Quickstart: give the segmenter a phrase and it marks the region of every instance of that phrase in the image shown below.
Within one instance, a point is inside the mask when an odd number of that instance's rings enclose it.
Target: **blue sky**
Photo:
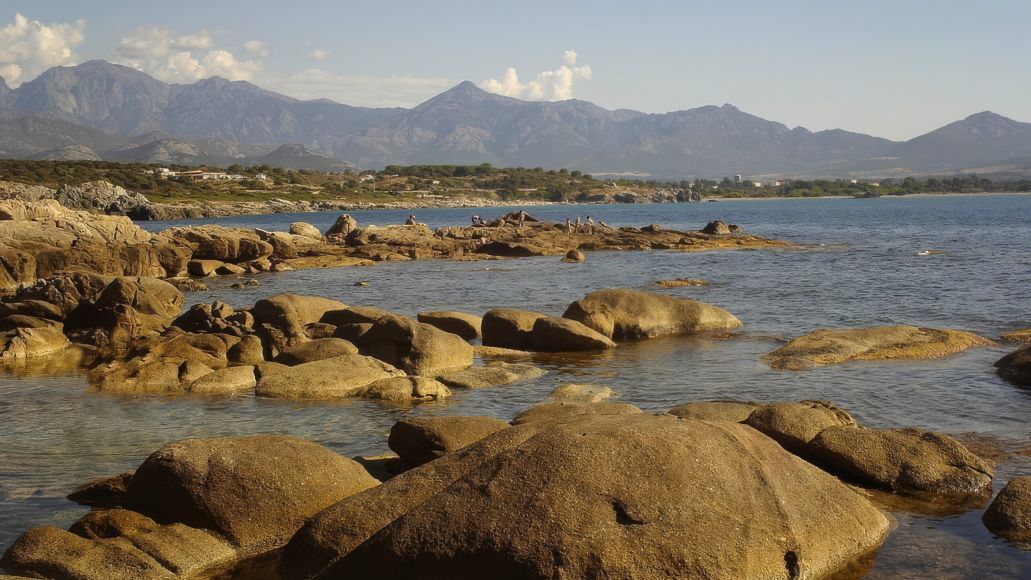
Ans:
[[[984,109],[1031,122],[1031,1],[1007,0],[972,2],[908,0],[757,2],[562,1],[480,2],[454,0],[350,2],[206,0],[150,1],[5,0],[0,11],[0,74],[12,84],[30,79],[49,66],[102,58],[132,65],[170,82],[186,82],[215,74],[246,80],[300,98],[324,97],[359,106],[411,106],[463,80],[521,98],[581,98],[603,106],[656,112],[727,103],[769,119],[816,130],[839,127],[897,139],[909,138]]]

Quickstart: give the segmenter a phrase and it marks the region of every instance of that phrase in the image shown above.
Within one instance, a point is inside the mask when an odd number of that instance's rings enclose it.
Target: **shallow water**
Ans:
[[[0,542],[5,547],[27,527],[44,524],[66,526],[85,511],[63,498],[80,481],[132,468],[164,442],[190,437],[259,433],[288,433],[308,438],[348,455],[384,452],[388,428],[404,414],[488,414],[508,419],[564,382],[593,382],[611,386],[623,401],[656,411],[696,399],[733,398],[759,401],[828,399],[851,411],[862,424],[879,427],[921,426],[950,433],[978,433],[1013,449],[1031,445],[1031,393],[999,380],[990,364],[1014,345],[976,349],[938,361],[850,363],[801,372],[772,371],[758,358],[789,337],[817,328],[902,323],[973,330],[993,339],[1008,330],[1031,327],[1031,197],[1014,195],[858,200],[778,200],[669,205],[549,207],[533,208],[532,213],[550,219],[591,215],[614,226],[653,224],[692,230],[717,217],[740,225],[748,232],[806,244],[805,249],[771,251],[590,253],[584,265],[562,264],[554,257],[482,262],[421,261],[256,276],[262,285],[233,291],[230,278],[213,281],[211,291],[187,295],[189,303],[219,299],[241,307],[281,290],[324,295],[352,304],[385,307],[408,315],[424,309],[457,309],[478,313],[502,304],[560,315],[567,304],[592,290],[607,287],[645,288],[717,304],[738,315],[746,324],[735,338],[691,337],[634,343],[601,356],[541,357],[536,362],[552,371],[541,379],[506,387],[456,393],[451,401],[408,408],[362,401],[303,403],[246,398],[122,397],[89,392],[82,376],[0,376]],[[934,517],[897,513],[898,526],[865,572],[871,577],[1029,577],[1031,554],[993,537],[980,524],[980,508],[956,516]],[[228,225],[284,229],[293,221],[306,221],[326,229],[338,213],[236,217],[217,220]],[[432,226],[466,224],[472,214],[495,215],[497,210],[420,210],[417,217]],[[1031,474],[1031,458],[1014,454],[997,468],[996,490],[1013,474]],[[352,212],[362,224],[401,223],[409,212]],[[706,278],[711,286],[668,289],[653,288],[654,280],[675,277]],[[151,230],[181,224],[142,223]],[[944,253],[918,256],[930,248]]]

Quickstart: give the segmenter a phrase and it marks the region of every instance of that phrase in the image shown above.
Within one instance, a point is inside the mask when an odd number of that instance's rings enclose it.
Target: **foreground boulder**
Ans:
[[[997,496],[983,515],[982,519],[988,529],[994,533],[1018,541],[1031,541],[1031,476],[1013,477]]]
[[[403,460],[411,466],[418,466],[463,448],[498,431],[510,427],[507,422],[492,417],[474,416],[428,416],[404,418],[393,425],[388,440],[388,446]]]
[[[269,548],[285,542],[311,515],[345,497],[377,485],[376,481],[357,463],[313,443],[289,436],[246,436],[189,440],[166,445],[153,454],[138,468],[129,484],[124,506],[160,521],[180,523],[217,532],[227,538],[235,547],[248,549]]]
[[[830,427],[817,434],[808,446],[807,458],[832,472],[867,485],[905,494],[967,495],[976,496],[990,494],[993,471],[991,464],[973,453],[953,438],[918,428],[902,429],[865,429],[853,427]]]
[[[539,318],[543,318],[545,314],[511,308],[496,308],[487,312],[482,319],[482,341],[484,346],[499,347],[518,350],[531,350],[532,333],[534,325]]]
[[[910,326],[883,326],[878,327],[844,330],[820,329],[797,338],[780,348],[763,356],[773,369],[801,370],[806,368],[855,360],[921,359],[938,358],[954,354],[976,346],[989,346],[995,343],[968,332],[953,330],[943,330]]]
[[[286,436],[252,436],[188,440],[166,445],[148,458],[128,480],[123,507],[90,511],[66,531],[47,526],[28,531],[5,553],[1,564],[9,570],[35,577],[117,579],[197,577],[233,561],[274,550],[285,542],[310,516],[348,496],[378,485],[360,464],[312,443]]]
[[[621,289],[608,289],[590,293],[584,298],[571,304],[562,316],[577,321],[613,340],[629,340],[713,330],[731,329],[740,326],[741,322],[726,310],[697,301],[677,298],[642,291]]]
[[[354,397],[359,395],[369,386],[381,379],[404,376],[403,372],[382,361],[366,356],[355,354],[348,354],[292,366],[287,366],[276,363],[268,363],[259,367],[260,376],[255,391],[258,396],[294,399],[324,399]]]
[[[1021,348],[1003,357],[993,364],[996,369],[999,376],[1015,384],[1023,386],[1031,386],[1031,345]]]
[[[746,426],[723,422],[704,422],[640,413],[627,415],[582,417],[564,422],[535,423],[502,430],[462,450],[387,481],[382,486],[342,501],[313,519],[291,541],[284,559],[290,576],[338,577],[559,578],[757,577],[772,578],[822,577],[838,570],[852,560],[877,548],[888,530],[888,520],[864,498],[839,481],[786,452],[774,442]]]
[[[399,368],[412,375],[427,376],[434,376],[440,373],[465,369],[473,365],[473,348],[459,336],[441,330],[433,326],[395,315],[387,315],[378,319],[369,330],[358,339],[358,347],[361,352]]]

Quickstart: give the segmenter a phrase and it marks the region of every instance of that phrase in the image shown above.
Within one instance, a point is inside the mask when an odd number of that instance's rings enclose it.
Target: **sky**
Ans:
[[[904,0],[658,1],[564,0],[507,2],[450,0],[311,1],[223,0],[160,2],[149,0],[0,0],[0,75],[13,87],[48,69],[102,58],[137,68],[166,81],[185,83],[216,75],[241,80],[302,99],[324,98],[359,106],[413,106],[466,79],[490,91],[521,98],[543,100],[584,99],[605,107],[661,112],[728,103],[760,117],[813,130],[841,128],[902,141],[985,109],[1031,123],[1031,2],[1024,0]]]

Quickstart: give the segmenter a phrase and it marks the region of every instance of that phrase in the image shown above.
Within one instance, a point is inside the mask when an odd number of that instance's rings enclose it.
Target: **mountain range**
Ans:
[[[745,176],[879,177],[977,172],[1010,176],[1031,176],[1031,125],[984,111],[903,143],[840,129],[814,132],[755,117],[730,105],[707,106],[661,114],[606,109],[580,99],[555,102],[524,101],[487,92],[466,81],[411,109],[354,107],[323,99],[303,101],[265,90],[253,84],[214,77],[191,84],[167,84],[133,68],[92,60],[77,66],[52,68],[13,90],[0,78],[0,157],[41,159],[97,159],[169,164],[267,164],[309,169],[380,168],[388,164],[477,164],[578,169],[598,175],[623,175],[662,178]]]

